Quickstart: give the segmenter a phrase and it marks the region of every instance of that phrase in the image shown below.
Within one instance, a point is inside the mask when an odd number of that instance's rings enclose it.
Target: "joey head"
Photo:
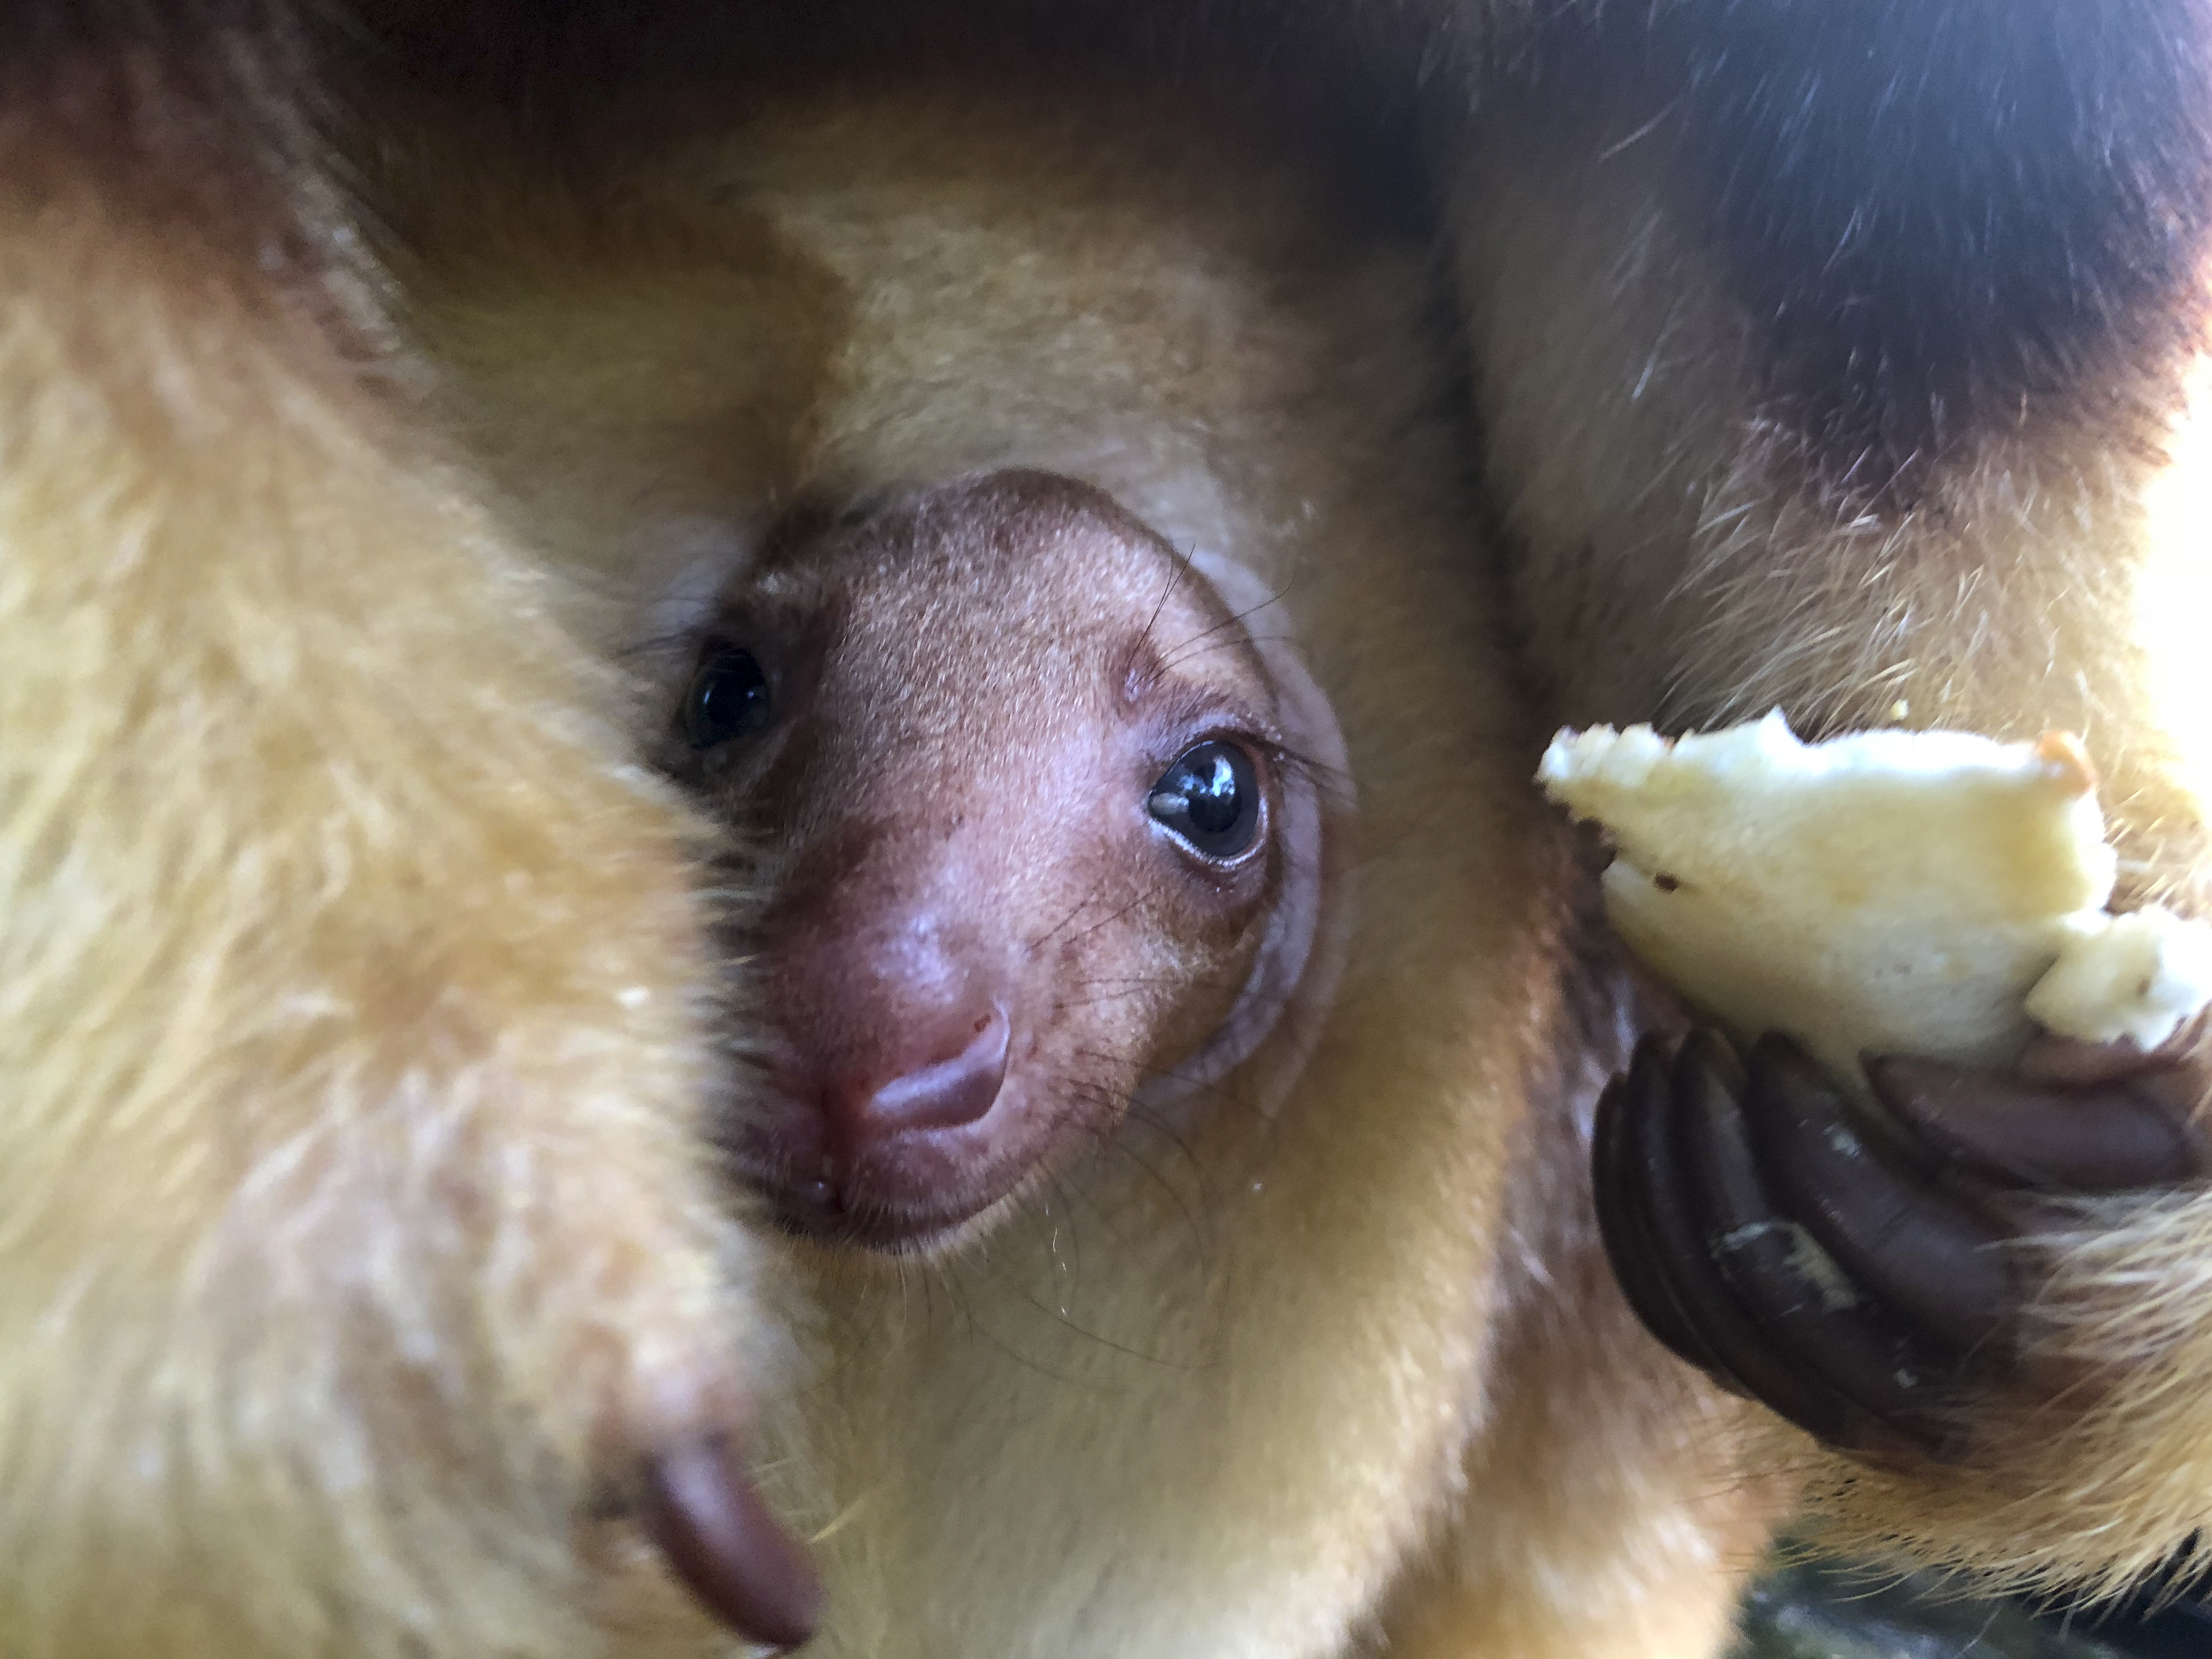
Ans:
[[[758,900],[740,927],[762,1023],[760,1097],[726,1135],[736,1164],[792,1230],[892,1251],[925,1249],[965,1237],[1135,1108],[1167,1115],[1194,1109],[1211,1084],[1249,1060],[1287,1079],[1328,986],[1330,848],[1343,787],[1340,743],[1326,701],[1285,646],[1260,639],[1240,617],[1239,572],[1193,562],[1091,487],[1046,472],[1007,471],[955,483],[841,522],[791,520],[712,603],[664,740],[669,768],[744,835]]]

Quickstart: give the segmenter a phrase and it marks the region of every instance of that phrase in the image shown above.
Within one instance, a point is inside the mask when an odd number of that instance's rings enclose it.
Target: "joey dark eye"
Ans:
[[[1251,847],[1259,827],[1261,800],[1256,769],[1249,754],[1234,744],[1212,739],[1188,749],[1153,784],[1146,805],[1150,816],[1204,856],[1217,860],[1233,859]]]
[[[766,675],[752,653],[739,647],[714,643],[707,648],[685,693],[680,716],[684,733],[693,750],[708,750],[757,730],[766,724],[770,712],[771,695]]]

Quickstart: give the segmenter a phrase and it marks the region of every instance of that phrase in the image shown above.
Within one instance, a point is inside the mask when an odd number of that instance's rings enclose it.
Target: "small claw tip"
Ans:
[[[763,1501],[727,1437],[712,1436],[680,1444],[649,1462],[645,1473],[639,1517],[677,1577],[709,1611],[742,1637],[781,1650],[797,1648],[811,1638],[818,1620],[822,1599],[821,1583],[804,1548],[787,1533]]]

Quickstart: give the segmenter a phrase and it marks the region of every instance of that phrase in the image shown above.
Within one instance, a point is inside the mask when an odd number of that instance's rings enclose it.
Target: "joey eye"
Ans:
[[[772,702],[767,677],[753,653],[742,648],[718,643],[708,645],[685,693],[680,716],[684,733],[693,750],[706,750],[757,730],[767,723]]]
[[[1261,800],[1256,770],[1249,755],[1236,744],[1211,739],[1188,749],[1154,783],[1146,802],[1149,816],[1206,858],[1226,861],[1250,848],[1258,830]]]

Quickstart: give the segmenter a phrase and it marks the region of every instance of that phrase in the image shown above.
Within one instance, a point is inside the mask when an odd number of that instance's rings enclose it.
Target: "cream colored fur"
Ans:
[[[159,233],[65,179],[44,200],[0,203],[0,384],[9,391],[0,470],[0,1650],[15,1659],[599,1652],[625,1598],[704,1627],[618,1533],[580,1523],[596,1489],[667,1435],[736,1424],[777,1342],[739,1296],[750,1258],[697,1167],[696,1120],[710,1071],[684,816],[626,758],[605,687],[550,622],[548,582],[325,356],[319,333],[173,221]]]
[[[1425,331],[1426,255],[1258,153],[1134,104],[963,111],[954,101],[875,94],[865,105],[794,102],[581,190],[624,204],[595,247],[538,240],[532,213],[454,216],[426,246],[425,331],[459,374],[461,423],[512,482],[520,514],[584,562],[666,566],[717,521],[734,545],[775,497],[1042,465],[1102,484],[1180,546],[1241,561],[1279,595],[1249,626],[1296,636],[1342,721],[1361,805],[1354,944],[1344,984],[1303,1083],[1273,1117],[1230,1087],[1176,1122],[1135,1119],[1001,1233],[963,1258],[924,1267],[785,1253],[821,1310],[813,1381],[800,1391],[793,1459],[825,1486],[812,1512],[831,1592],[825,1653],[1334,1656],[1374,1630],[1386,1595],[1407,1651],[1695,1656],[1712,1650],[1771,1504],[1731,1484],[1735,1418],[1627,1321],[1588,1233],[1578,1122],[1620,1042],[1610,1026],[1593,1048],[1568,1011],[1564,866],[1523,783],[1536,744],[1494,642],[1500,619]],[[606,390],[614,376],[674,389],[641,431]],[[1593,1055],[1559,1077],[1561,1050]]]
[[[2158,382],[2118,386],[2093,426],[2065,405],[2024,408],[2017,431],[1984,436],[1936,475],[1923,499],[1905,513],[1820,486],[1785,434],[1756,417],[1748,320],[1730,310],[1719,264],[1675,195],[1674,124],[1629,95],[1585,126],[1510,103],[1488,118],[1513,126],[1510,166],[1476,133],[1463,134],[1456,243],[1493,483],[1529,553],[1518,574],[1540,664],[1564,720],[1663,720],[1677,729],[1716,725],[1781,706],[1802,731],[1875,723],[1957,727],[2023,739],[2051,727],[2081,732],[2100,769],[2121,857],[2121,900],[2205,904],[2204,540],[2212,529],[2190,469],[2205,443],[2198,410],[2180,395],[2203,379],[2202,364],[2174,362]],[[1977,1418],[1974,1450],[1961,1460],[1883,1473],[1822,1461],[1812,1483],[1845,1541],[1973,1569],[1999,1582],[2028,1584],[2139,1575],[2211,1525],[2212,1328],[2203,1295],[2212,1200],[2183,1193],[2086,1208],[2080,1233],[2042,1241],[2056,1275],[2039,1310],[2039,1340],[2051,1352],[2100,1362],[2055,1403],[1996,1407]],[[1807,1456],[1805,1443],[1776,1426],[1765,1433],[1761,1462],[1783,1466]]]
[[[1607,127],[1499,107],[1512,148],[1448,131],[1458,280],[1509,557],[1480,532],[1420,312],[1426,252],[1331,194],[1320,159],[1219,144],[1239,112],[876,96],[779,109],[564,182],[496,131],[395,106],[395,156],[366,155],[416,327],[447,378],[452,454],[416,441],[422,410],[360,383],[343,283],[285,287],[262,260],[119,207],[112,179],[71,157],[0,210],[0,1653],[33,1659],[348,1659],[726,1651],[618,1521],[585,1520],[656,1443],[758,1412],[778,1497],[817,1537],[834,1595],[826,1650],[852,1654],[1574,1655],[1709,1651],[1773,1504],[1742,1481],[1747,1417],[1659,1352],[1620,1307],[1586,1229],[1581,1116],[1635,1020],[1586,947],[1562,853],[1524,787],[1547,720],[1792,714],[2081,730],[2116,780],[2139,892],[2196,897],[2204,733],[2188,457],[2203,441],[2146,388],[2124,430],[2086,429],[2052,410],[1960,464],[1902,521],[1817,489],[1786,439],[1753,418],[1748,335],[1676,200],[1668,127],[1626,99]],[[693,561],[738,557],[786,490],[908,482],[1019,461],[1091,477],[1170,536],[1262,568],[1342,716],[1362,793],[1361,925],[1343,995],[1304,1088],[1270,1118],[1227,1100],[1165,1128],[1135,1122],[985,1253],[934,1270],[842,1267],[737,1232],[696,1150],[732,1019],[698,932],[696,824],[627,761],[626,690],[591,662],[629,636],[629,594]],[[2123,1384],[2002,1419],[1963,1465],[1856,1477],[1770,1429],[1751,1464],[1811,1471],[1856,1534],[2016,1574],[2131,1571],[2207,1523],[2203,1200],[2178,1197],[2117,1216],[2062,1255],[2050,1340],[2127,1361]]]

